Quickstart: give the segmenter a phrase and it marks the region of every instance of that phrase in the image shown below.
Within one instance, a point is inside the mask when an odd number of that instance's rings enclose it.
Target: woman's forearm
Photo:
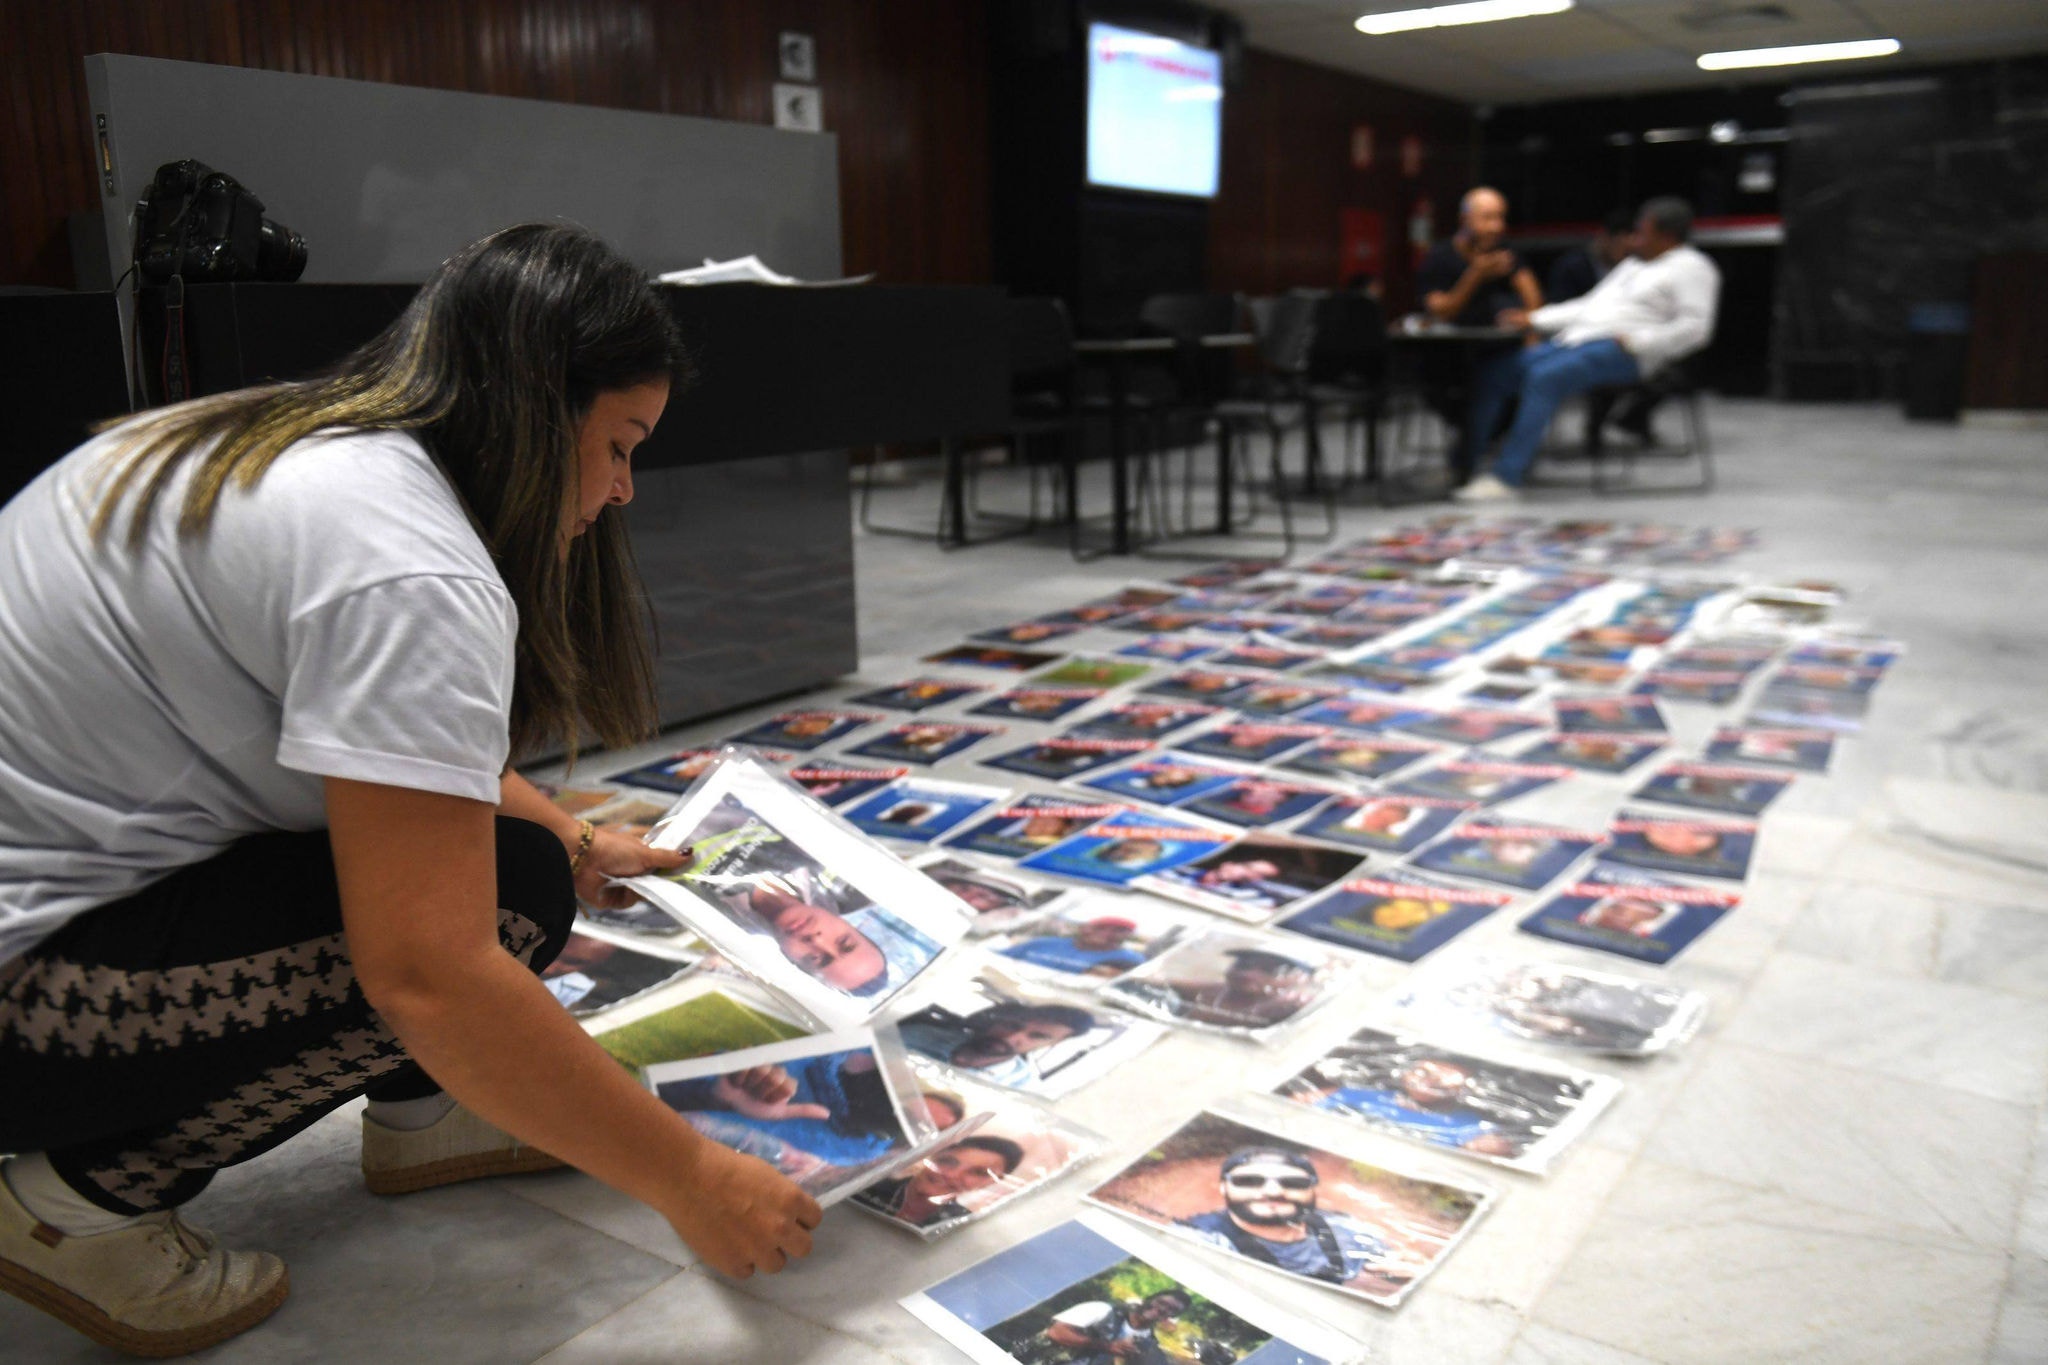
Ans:
[[[582,822],[558,807],[530,781],[509,769],[501,778],[498,810],[500,814],[529,821],[543,826],[556,834],[573,853],[581,840]]]

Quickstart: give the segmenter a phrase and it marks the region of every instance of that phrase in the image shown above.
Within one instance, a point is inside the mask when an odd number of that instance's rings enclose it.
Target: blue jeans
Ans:
[[[1492,473],[1506,484],[1520,485],[1538,451],[1555,411],[1564,399],[1593,388],[1627,386],[1641,381],[1636,360],[1614,340],[1599,339],[1568,348],[1551,342],[1486,357],[1475,369],[1471,412],[1464,436],[1470,468],[1478,471],[1488,435],[1496,429],[1509,400],[1520,397],[1516,417],[1503,439]]]

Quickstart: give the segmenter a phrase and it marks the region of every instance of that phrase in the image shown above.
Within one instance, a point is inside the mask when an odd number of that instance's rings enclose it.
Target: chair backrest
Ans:
[[[1224,294],[1166,294],[1149,297],[1141,306],[1139,316],[1141,323],[1153,333],[1185,340],[1208,335],[1229,333],[1238,329],[1239,301],[1237,296]]]
[[[1387,348],[1385,316],[1379,301],[1366,294],[1348,291],[1325,296],[1318,301],[1314,340],[1308,369],[1313,378],[1324,381],[1358,380],[1375,381],[1384,376]]]
[[[1009,354],[1013,388],[1039,387],[1071,370],[1077,362],[1071,323],[1062,300],[1047,297],[1010,299],[1009,311]]]
[[[1320,296],[1306,293],[1293,293],[1273,298],[1250,300],[1249,305],[1255,322],[1261,357],[1269,371],[1289,378],[1306,376],[1316,333],[1317,311],[1322,300]]]

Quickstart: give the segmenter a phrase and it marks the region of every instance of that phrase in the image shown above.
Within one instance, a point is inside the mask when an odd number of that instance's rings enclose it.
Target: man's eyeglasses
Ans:
[[[1235,1190],[1252,1190],[1273,1186],[1289,1191],[1304,1191],[1314,1188],[1317,1182],[1314,1178],[1300,1173],[1272,1174],[1244,1171],[1235,1171],[1224,1177],[1226,1185]]]

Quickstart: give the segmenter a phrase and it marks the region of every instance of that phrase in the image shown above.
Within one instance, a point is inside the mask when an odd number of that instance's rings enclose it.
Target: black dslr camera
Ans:
[[[295,281],[304,270],[308,253],[302,235],[264,216],[264,204],[231,176],[191,159],[162,165],[137,204],[134,266],[143,282],[161,285],[180,275],[188,283],[243,281]]]

